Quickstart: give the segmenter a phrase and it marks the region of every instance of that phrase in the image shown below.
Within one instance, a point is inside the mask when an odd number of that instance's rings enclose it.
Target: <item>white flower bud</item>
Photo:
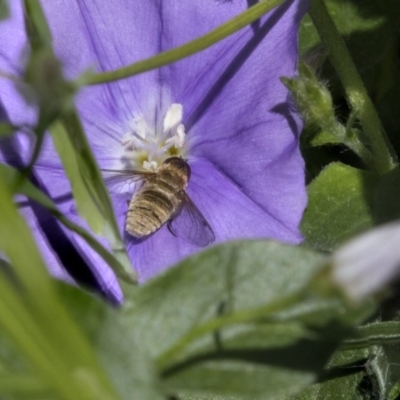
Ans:
[[[357,302],[379,291],[400,273],[400,222],[383,225],[370,231],[350,241],[337,250],[332,256],[333,271],[332,272],[334,281],[341,287],[350,299]]]

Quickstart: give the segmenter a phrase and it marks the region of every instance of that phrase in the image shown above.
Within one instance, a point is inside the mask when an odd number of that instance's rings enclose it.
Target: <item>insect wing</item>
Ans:
[[[133,193],[136,186],[136,183],[151,178],[155,173],[151,172],[132,170],[123,170],[125,171],[118,170],[102,169],[104,181],[105,181],[106,185],[110,192],[119,194],[128,193]]]
[[[205,218],[201,213],[196,206],[185,193],[182,194],[182,206],[178,214],[168,223],[168,227],[173,234],[186,240],[198,246],[204,247],[215,241],[215,234]]]

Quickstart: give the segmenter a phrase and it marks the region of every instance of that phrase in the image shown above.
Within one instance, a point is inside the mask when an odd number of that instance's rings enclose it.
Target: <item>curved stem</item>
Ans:
[[[190,42],[178,47],[162,52],[157,55],[119,69],[113,71],[83,76],[78,84],[89,85],[94,85],[118,80],[142,73],[150,70],[158,68],[182,59],[207,48],[258,19],[273,8],[282,3],[284,0],[263,0],[251,7],[247,10],[208,33]]]

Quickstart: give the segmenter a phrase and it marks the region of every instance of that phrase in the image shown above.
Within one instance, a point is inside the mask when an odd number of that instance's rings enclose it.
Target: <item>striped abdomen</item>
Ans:
[[[154,232],[171,219],[171,218],[179,209],[182,199],[182,193],[186,187],[188,182],[190,172],[186,170],[176,169],[174,165],[167,164],[163,164],[156,173],[153,179],[146,181],[137,194],[131,199],[128,209],[126,223],[126,231],[134,237],[139,238],[146,236]],[[184,161],[179,159],[180,164]]]

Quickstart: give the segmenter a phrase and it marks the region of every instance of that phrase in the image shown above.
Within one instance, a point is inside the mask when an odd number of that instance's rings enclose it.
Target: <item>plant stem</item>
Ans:
[[[356,113],[364,132],[365,136],[366,146],[370,148],[375,160],[374,170],[379,174],[383,175],[396,167],[397,163],[397,157],[391,145],[372,102],[352,60],[344,42],[327,10],[326,6],[322,0],[312,0],[309,12],[313,23],[317,30],[321,40],[328,50],[328,56],[337,73],[346,93],[348,101],[351,106]]]
[[[258,19],[273,8],[282,3],[284,0],[263,0],[251,7],[247,10],[208,33],[190,42],[172,49],[162,52],[155,56],[149,58],[113,71],[89,75],[86,75],[77,83],[85,85],[94,85],[118,80],[142,73],[150,70],[155,69],[182,59],[207,48]]]

